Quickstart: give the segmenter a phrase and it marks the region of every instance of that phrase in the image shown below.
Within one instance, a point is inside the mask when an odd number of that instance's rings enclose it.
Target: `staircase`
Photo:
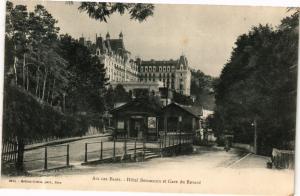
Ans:
[[[144,154],[145,152],[144,156],[144,160],[148,160],[153,158],[157,158],[161,156],[159,154],[152,151],[148,149],[145,149]]]

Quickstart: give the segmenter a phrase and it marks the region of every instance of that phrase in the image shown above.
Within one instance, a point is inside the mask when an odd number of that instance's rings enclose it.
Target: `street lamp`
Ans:
[[[257,122],[256,117],[251,125],[254,127],[254,154],[257,154]]]
[[[180,145],[181,143],[181,136],[182,122],[182,116],[180,116],[178,117],[179,125],[179,132],[180,134],[179,133]]]

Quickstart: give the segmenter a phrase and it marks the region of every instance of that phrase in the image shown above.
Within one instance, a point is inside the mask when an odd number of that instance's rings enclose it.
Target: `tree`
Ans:
[[[66,69],[70,72],[69,79],[69,84],[66,90],[66,106],[69,112],[81,112],[96,113],[100,113],[104,111],[104,102],[103,95],[105,91],[105,87],[107,84],[107,79],[105,76],[105,70],[104,66],[100,61],[98,57],[92,55],[90,49],[83,45],[78,42],[68,35],[62,35],[60,39],[61,47],[61,54],[69,63]]]
[[[55,26],[57,22],[45,8],[41,5],[36,5],[34,12],[29,14],[29,27],[30,35],[28,39],[30,40],[30,47],[33,50],[30,50],[34,57],[35,75],[35,95],[39,97],[43,102],[45,97],[45,91],[47,82],[49,75],[50,69],[53,69],[52,72],[61,66],[64,67],[66,63],[60,57],[57,53],[58,48],[57,45],[57,35],[59,31],[59,28]]]
[[[185,105],[192,105],[192,101],[191,98],[185,95],[179,93],[175,91],[173,91],[173,101],[180,104]]]
[[[130,16],[131,19],[137,20],[141,22],[147,19],[148,17],[153,15],[154,6],[153,4],[133,3],[120,3],[100,2],[81,2],[79,7],[78,8],[80,11],[85,12],[89,15],[89,17],[97,20],[107,22],[107,18],[109,18],[112,14],[117,13],[121,14],[122,15],[126,12],[128,12]]]
[[[199,105],[200,105],[207,109],[213,110],[215,106],[215,102],[213,89],[213,85],[216,79],[211,76],[205,74],[199,70],[191,70],[191,95],[195,96],[195,102],[192,104]]]
[[[19,68],[18,70],[19,59],[22,58],[22,54],[25,52],[26,48],[28,31],[27,26],[28,28],[28,24],[27,17],[28,19],[28,14],[26,6],[22,5],[18,5],[14,7],[12,3],[11,2],[7,2],[6,7],[7,11],[6,18],[6,29],[7,27],[6,36],[7,40],[10,39],[13,47],[13,50],[11,51],[11,55],[13,58],[13,62],[12,66],[14,78],[14,81],[17,86],[18,82],[18,74]]]
[[[292,148],[290,142],[294,140],[295,122],[296,84],[297,78],[295,72],[297,66],[298,34],[298,14],[293,14],[292,16],[283,19],[281,25],[275,30],[268,25],[255,27],[247,34],[241,35],[237,40],[230,59],[223,69],[219,80],[216,84],[216,108],[214,118],[216,125],[214,128],[216,132],[221,133],[228,130],[234,133],[235,140],[239,142],[253,143],[254,128],[250,125],[255,121],[257,122],[259,153],[268,154],[273,147],[287,149]]]

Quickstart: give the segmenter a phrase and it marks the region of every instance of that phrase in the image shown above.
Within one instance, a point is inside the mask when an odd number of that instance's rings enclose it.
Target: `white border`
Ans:
[[[191,4],[214,5],[228,5],[251,6],[262,6],[285,7],[300,7],[300,0],[110,0],[110,2],[121,2],[144,3],[155,3],[164,4],[168,3],[175,4]],[[133,195],[140,195],[144,196],[155,195],[166,195],[164,196],[178,195],[182,196],[189,195],[201,195],[199,194],[174,194],[170,193],[166,194],[158,193],[135,193],[123,192],[125,193],[117,192],[95,192],[87,191],[83,192],[79,191],[64,191],[42,190],[29,190],[17,189],[19,190],[0,189],[0,195],[23,195],[21,194],[37,196],[43,195],[47,196],[58,195],[67,195],[78,196],[83,194],[88,196],[101,195],[122,195],[126,196]],[[3,97],[3,93],[4,55],[4,29],[5,25],[4,21],[5,17],[5,0],[0,0],[0,119],[0,131],[2,129],[2,119]],[[300,184],[298,176],[299,164],[300,159],[299,156],[299,142],[300,136],[299,132],[296,136],[296,162],[295,191],[295,195],[299,195],[299,190]],[[300,110],[299,97],[298,95],[297,103],[297,123],[296,134],[299,129],[300,116],[298,114]],[[300,81],[298,78],[298,94],[299,96],[300,85]],[[300,70],[298,67],[298,75],[300,74]],[[0,139],[3,133],[0,132]],[[297,55],[300,56],[299,50]],[[60,1],[67,1],[65,0],[57,0]],[[299,35],[299,41],[300,39],[300,33]],[[299,43],[299,49],[300,47],[300,41]],[[80,1],[78,0],[72,0],[75,1]],[[93,0],[98,1],[100,0]],[[298,63],[299,66],[299,60]]]

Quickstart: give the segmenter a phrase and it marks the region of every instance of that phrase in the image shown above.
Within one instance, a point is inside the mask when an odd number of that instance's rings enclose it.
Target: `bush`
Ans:
[[[20,139],[21,138],[27,141],[31,141],[36,139],[47,138],[55,137],[60,138],[76,136],[81,136],[87,131],[88,123],[86,117],[81,115],[67,115],[55,109],[51,106],[45,103],[41,103],[33,96],[29,93],[24,90],[17,87],[6,85],[4,91],[3,121],[3,138],[16,137]]]

